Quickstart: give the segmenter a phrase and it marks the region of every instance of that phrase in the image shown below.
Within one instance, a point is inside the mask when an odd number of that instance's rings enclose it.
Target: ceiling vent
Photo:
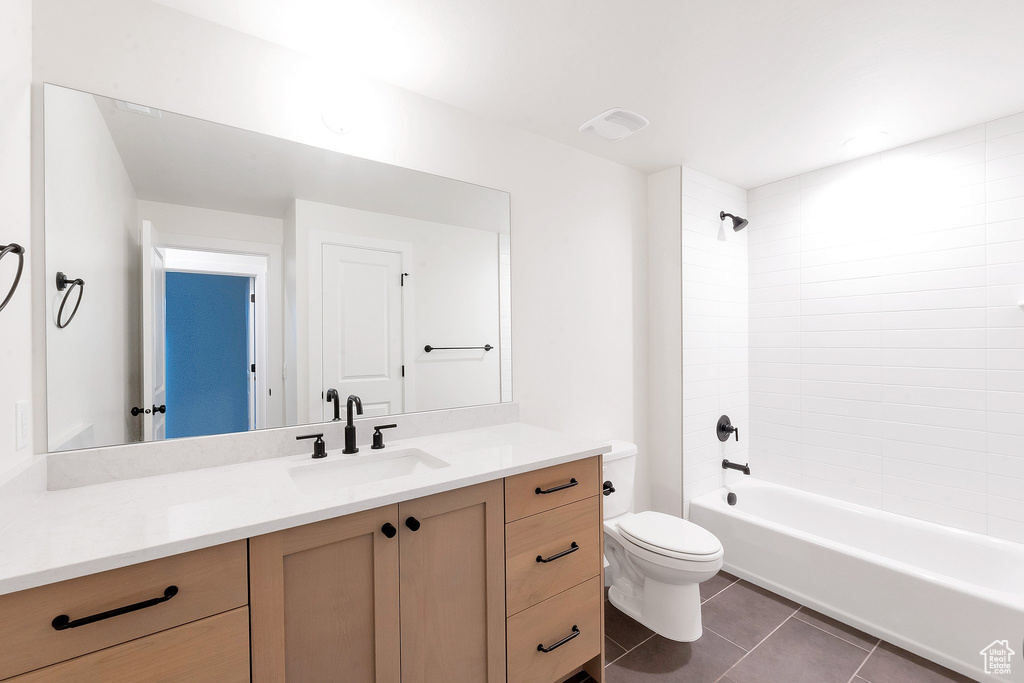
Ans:
[[[649,125],[649,120],[638,113],[619,108],[615,108],[605,112],[582,125],[578,130],[583,133],[592,132],[609,141],[616,141],[621,140]]]

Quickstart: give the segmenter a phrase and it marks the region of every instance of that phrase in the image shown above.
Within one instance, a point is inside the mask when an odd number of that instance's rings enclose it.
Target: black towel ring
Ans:
[[[0,261],[8,254],[15,254],[18,258],[18,264],[17,269],[13,283],[9,291],[0,304],[0,312],[4,309],[13,297],[19,285],[23,270],[24,262],[25,249],[21,246],[15,243],[0,247]]]
[[[57,272],[56,281],[58,291],[62,291],[67,290],[64,296],[58,311],[56,322],[58,328],[62,329],[67,327],[75,317],[81,303],[84,292],[85,281],[80,278],[73,279],[68,278],[63,272]],[[75,286],[78,286],[78,296],[74,308],[67,320],[63,320],[63,313],[69,297]]]

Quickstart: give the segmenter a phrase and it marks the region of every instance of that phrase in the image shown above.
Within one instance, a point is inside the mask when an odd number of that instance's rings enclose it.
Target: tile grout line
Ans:
[[[701,607],[705,603],[716,597],[733,586],[741,580],[737,578],[728,585],[709,597],[701,601]]]
[[[797,616],[800,611],[799,609],[792,616],[803,623],[851,645],[867,652],[872,652],[874,647],[876,647],[880,639],[876,639],[876,643],[870,650],[853,642],[824,629]]]
[[[626,652],[630,651],[626,649],[622,644],[617,641],[616,641],[605,633],[605,637],[613,643],[622,649]]]
[[[856,679],[859,673],[867,662],[878,648],[881,640],[879,640],[868,654],[857,669],[852,675],[848,682],[849,683],[853,683],[854,679]]]
[[[748,653],[751,651],[730,640],[721,634],[705,626],[703,629],[717,636],[739,648],[745,652],[743,653]]]
[[[799,608],[796,609],[785,619],[738,660],[724,673],[722,675],[724,676],[741,662],[761,645],[795,615]]]

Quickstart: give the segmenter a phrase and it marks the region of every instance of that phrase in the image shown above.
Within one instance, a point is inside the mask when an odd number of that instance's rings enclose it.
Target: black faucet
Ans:
[[[345,447],[342,452],[345,454],[353,454],[357,453],[359,449],[356,445],[356,429],[353,422],[354,417],[353,412],[353,406],[355,406],[357,414],[362,415],[363,411],[361,400],[357,395],[350,395],[347,400],[347,421],[345,429]]]
[[[737,463],[732,463],[727,459],[722,460],[722,469],[731,469],[740,471],[746,475],[751,475],[750,469],[748,464],[741,465]]]
[[[334,402],[334,416],[332,421],[340,421],[340,398],[336,389],[331,388],[326,391],[326,399],[328,403]]]

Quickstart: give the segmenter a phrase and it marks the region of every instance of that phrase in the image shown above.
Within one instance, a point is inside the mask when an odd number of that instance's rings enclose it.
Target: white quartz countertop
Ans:
[[[284,529],[609,452],[607,445],[524,424],[515,423],[396,441],[379,451],[362,445],[357,455],[342,455],[340,449],[330,450],[326,459],[314,460],[306,454],[46,492],[0,532],[0,595]],[[384,457],[407,448],[419,449],[449,465],[365,484],[317,487],[317,466],[328,476],[334,462]],[[293,475],[295,466],[306,466],[300,481]]]

